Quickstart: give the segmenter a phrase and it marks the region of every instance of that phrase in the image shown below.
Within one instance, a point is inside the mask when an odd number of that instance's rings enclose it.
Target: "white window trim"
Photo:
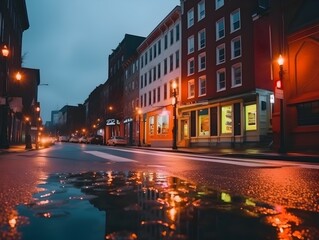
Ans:
[[[232,66],[231,70],[232,78],[231,76],[232,80],[232,88],[238,87],[242,86],[242,80],[243,82],[242,73],[242,65],[241,63],[237,63],[233,65]],[[238,68],[239,66],[241,70],[240,74],[241,72],[240,80],[241,80],[240,84],[235,84],[235,68]]]
[[[222,7],[223,5],[224,7],[224,0],[218,1],[220,0],[215,0],[215,10],[216,10]]]
[[[187,28],[189,28],[193,26],[194,24],[194,8],[190,9],[187,13]],[[190,19],[190,13],[192,13],[192,22],[190,22],[191,17]]]
[[[230,32],[232,33],[238,31],[240,28],[241,30],[241,17],[240,10],[239,8],[235,10],[231,13],[230,14]],[[239,15],[239,27],[236,29],[235,30],[233,26],[234,24],[234,16],[237,12]]]
[[[194,79],[190,79],[192,80],[188,80],[187,87],[188,91],[187,93],[188,99],[196,98],[195,97],[195,83]],[[190,88],[192,84],[194,87],[193,95],[190,95],[190,91],[191,93]]]
[[[231,42],[231,59],[235,59],[241,57],[242,53],[242,47],[241,40],[241,36],[239,36],[237,37],[232,39]],[[239,56],[235,56],[235,53],[234,44],[238,39],[240,42],[240,54]]]
[[[199,97],[206,96],[207,92],[207,80],[206,75],[203,75],[199,77],[198,82],[198,87],[199,85],[198,90],[198,95]],[[204,78],[205,80],[205,93],[203,94],[201,94],[201,83]]]
[[[206,47],[206,29],[203,29],[199,31],[198,34],[198,50],[200,50]],[[204,32],[204,45],[205,46],[201,47],[201,37],[200,37],[202,32],[203,34]]]
[[[194,58],[190,58],[189,60],[188,58],[187,65],[187,72],[188,76],[193,75],[195,71],[195,62]],[[194,65],[193,66],[193,73],[190,72],[190,62],[192,62],[192,60]]]
[[[194,46],[195,43],[194,42],[195,39],[193,34],[192,36],[189,37],[187,43],[187,48],[188,54],[195,52],[194,51],[195,44]],[[192,50],[190,47],[190,43],[192,43]]]
[[[225,21],[224,17],[216,21],[216,40],[219,40],[224,38],[225,36]],[[222,37],[219,37],[219,23],[222,22],[223,22],[224,28],[224,33]]]
[[[198,56],[198,70],[199,72],[202,71],[206,70],[206,61],[207,63],[206,56],[206,52],[202,52],[204,53],[200,53]],[[201,58],[204,57],[205,57],[205,67],[203,68],[201,68]]]
[[[197,18],[198,22],[205,18],[206,13],[205,10],[205,0],[203,0],[199,2],[197,6],[197,11],[198,9],[197,13],[199,14],[197,14],[198,18],[198,20]],[[200,5],[203,4],[204,8],[203,12],[205,13],[203,15],[202,18],[200,13],[201,13],[200,9]]]
[[[217,85],[216,88],[217,92],[225,91],[226,89],[226,69],[224,68],[217,70],[216,74],[216,78],[217,82],[216,80]],[[225,84],[224,88],[219,88],[220,82],[219,73],[222,73],[223,72],[225,76]]]
[[[220,45],[216,47],[216,64],[218,65],[224,63],[225,63],[226,59],[226,48],[225,44],[220,44]],[[222,50],[220,49],[224,49],[224,59],[225,60],[221,61],[220,60],[219,56],[220,58],[219,50]]]

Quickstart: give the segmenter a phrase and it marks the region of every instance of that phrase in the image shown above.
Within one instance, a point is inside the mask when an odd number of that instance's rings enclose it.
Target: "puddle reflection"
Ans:
[[[207,187],[194,184],[185,180],[158,172],[89,172],[77,174],[60,174],[49,176],[46,184],[41,186],[46,189],[35,195],[33,203],[17,207],[19,213],[10,220],[11,229],[18,229],[17,235],[22,234],[23,239],[175,239],[285,239],[315,239],[319,235],[317,223],[319,219],[318,214],[300,210],[288,209],[278,206],[273,206],[240,196],[234,196],[229,193],[216,191]],[[19,215],[28,217],[30,223],[19,223]]]

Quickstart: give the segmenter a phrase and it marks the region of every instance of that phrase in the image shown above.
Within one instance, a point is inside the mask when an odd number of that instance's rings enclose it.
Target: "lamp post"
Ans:
[[[173,140],[172,149],[177,149],[177,118],[176,113],[177,97],[177,83],[175,81],[172,83],[173,93]]]
[[[4,61],[4,69],[3,88],[3,95],[5,102],[4,106],[2,106],[2,122],[0,131],[1,136],[0,141],[0,147],[3,148],[9,148],[8,133],[8,111],[9,107],[8,103],[7,82],[8,81],[7,77],[8,73],[7,64],[7,59],[9,55],[10,52],[6,45],[5,44],[1,50],[1,51]]]
[[[25,119],[25,149],[32,149],[32,144],[30,132],[30,123],[31,125],[30,119],[31,118],[27,117]]]
[[[36,137],[35,135],[36,149],[40,148],[39,147],[39,124],[41,120],[40,115],[40,110],[39,103],[37,103],[37,105],[35,109],[36,113]]]
[[[141,120],[141,116],[142,112],[140,108],[138,111],[138,116],[139,116],[138,120],[139,118],[138,125],[138,133],[139,131],[138,138],[139,138],[138,141],[138,145],[140,148],[141,144],[141,126],[140,128]]]
[[[284,103],[283,84],[283,77],[284,71],[283,69],[284,59],[281,54],[277,60],[279,67],[279,81],[277,81],[276,86],[276,90],[277,92],[280,91],[280,94],[276,94],[280,96],[280,143],[279,152],[282,153],[286,153],[285,140],[284,118]]]

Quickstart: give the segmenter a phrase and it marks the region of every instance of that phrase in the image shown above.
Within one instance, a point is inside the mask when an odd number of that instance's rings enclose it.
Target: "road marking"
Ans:
[[[106,159],[113,162],[137,162],[137,161],[127,158],[125,158],[118,156],[110,154],[104,152],[96,151],[84,151],[84,152],[101,158]]]

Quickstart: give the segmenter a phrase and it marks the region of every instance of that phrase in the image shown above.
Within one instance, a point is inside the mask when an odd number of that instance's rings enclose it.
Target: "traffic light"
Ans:
[[[277,80],[276,83],[276,88],[279,89],[283,89],[282,80]]]

